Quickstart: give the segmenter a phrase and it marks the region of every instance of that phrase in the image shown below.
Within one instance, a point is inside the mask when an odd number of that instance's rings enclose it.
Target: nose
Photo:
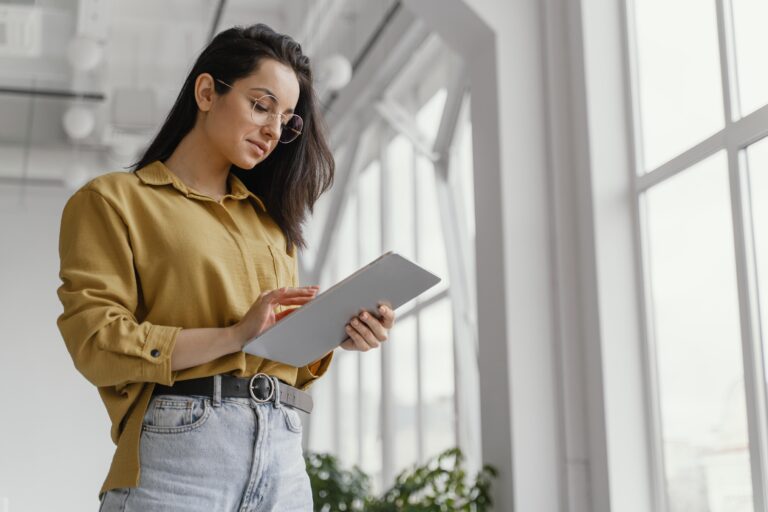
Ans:
[[[280,118],[278,117],[262,127],[262,131],[265,136],[270,140],[278,140],[280,136]]]

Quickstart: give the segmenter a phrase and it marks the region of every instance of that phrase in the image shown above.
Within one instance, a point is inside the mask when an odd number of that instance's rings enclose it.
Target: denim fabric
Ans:
[[[140,445],[141,474],[139,488],[112,489],[102,495],[100,512],[141,512],[168,511],[307,512],[313,509],[311,489],[302,454],[302,424],[297,411],[280,403],[259,403],[250,398],[189,396],[175,395],[156,395],[152,399],[144,416]]]

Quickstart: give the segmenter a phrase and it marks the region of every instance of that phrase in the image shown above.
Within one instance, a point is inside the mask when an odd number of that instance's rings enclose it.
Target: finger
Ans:
[[[295,307],[294,309],[292,309],[286,310],[278,313],[277,312],[275,316],[278,321],[288,315],[295,311]]]
[[[312,301],[315,298],[310,296],[308,297],[304,297],[282,298],[278,297],[276,301],[278,303],[281,305],[302,305]]]
[[[363,352],[367,351],[378,346],[377,341],[375,346],[370,343],[354,328],[348,325],[347,324],[346,329],[347,335],[354,341],[357,349]]]
[[[261,294],[262,297],[267,297],[272,302],[276,302],[284,298],[288,298],[306,296],[314,296],[317,292],[312,289],[288,287],[281,287]]]
[[[395,317],[395,311],[385,304],[379,304],[378,311],[382,317],[381,322],[384,328],[391,329],[393,325]]]
[[[284,287],[284,293],[290,295],[295,295],[308,294],[313,295],[317,293],[317,288],[311,287]]]
[[[346,338],[340,345],[340,347],[344,349],[349,351],[358,349],[357,348],[355,342],[350,338]]]
[[[386,329],[382,325],[380,321],[372,315],[366,311],[362,311],[358,316],[359,319],[366,324],[375,337],[379,342],[387,341],[387,336]]]
[[[379,342],[376,338],[371,330],[361,321],[357,318],[354,318],[351,322],[352,326],[356,332],[363,340],[366,344],[373,348],[377,348],[379,346]]]

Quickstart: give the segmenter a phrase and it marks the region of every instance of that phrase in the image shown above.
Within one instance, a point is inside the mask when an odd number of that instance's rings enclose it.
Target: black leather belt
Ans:
[[[279,393],[275,393],[274,377],[261,373],[248,378],[240,378],[227,374],[221,374],[221,397],[234,397],[251,398],[260,403],[269,402],[274,402],[277,394],[281,403],[295,408],[310,414],[313,407],[313,401],[311,395],[281,381],[278,382]],[[205,395],[213,397],[214,393],[214,376],[174,382],[174,386],[168,386],[156,384],[153,391],[153,395],[162,394],[196,395]]]

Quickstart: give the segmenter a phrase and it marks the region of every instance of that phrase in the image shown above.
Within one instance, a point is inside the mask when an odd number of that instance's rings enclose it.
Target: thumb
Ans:
[[[275,317],[278,321],[288,315],[294,312],[297,308],[293,308],[291,309],[285,310],[276,314]]]

